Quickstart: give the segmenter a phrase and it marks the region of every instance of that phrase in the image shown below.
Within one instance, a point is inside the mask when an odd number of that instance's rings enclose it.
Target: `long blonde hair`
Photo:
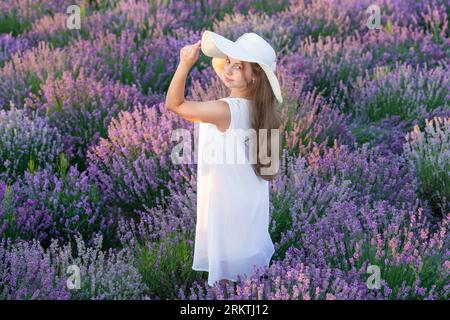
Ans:
[[[280,129],[281,122],[280,113],[278,109],[278,101],[275,97],[269,81],[264,71],[259,64],[249,62],[252,70],[254,82],[251,79],[247,84],[249,94],[254,104],[251,114],[251,126],[256,131],[257,139],[256,143],[257,149],[255,154],[259,156],[260,134],[259,129],[267,129],[267,155],[271,160],[268,164],[264,165],[260,163],[260,157],[257,156],[257,163],[252,165],[256,175],[259,176],[265,180],[269,181],[276,177],[280,171],[279,167],[281,150],[278,151],[278,158],[274,159],[275,155],[272,155],[271,146],[271,129]],[[273,160],[277,161],[278,165],[278,169],[277,173],[270,175],[265,175],[261,174],[261,168],[269,167],[273,164]],[[281,133],[277,136],[279,137],[278,146],[281,149]]]

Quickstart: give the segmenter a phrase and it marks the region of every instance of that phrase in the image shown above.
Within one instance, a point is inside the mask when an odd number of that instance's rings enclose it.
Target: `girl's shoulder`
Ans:
[[[253,100],[248,99],[240,97],[225,97],[220,99],[229,99],[241,101],[248,102],[252,102]]]
[[[253,105],[253,100],[248,99],[239,97],[225,97],[218,100],[223,100],[227,102],[231,105],[238,106],[238,107],[242,106],[246,106],[249,107]]]

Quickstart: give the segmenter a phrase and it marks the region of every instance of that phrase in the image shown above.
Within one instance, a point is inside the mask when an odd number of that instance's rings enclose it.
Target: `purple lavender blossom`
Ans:
[[[2,222],[2,237],[26,240],[36,239],[47,244],[51,238],[68,241],[78,232],[87,239],[92,240],[95,235],[102,232],[111,240],[112,236],[111,229],[115,219],[106,206],[97,187],[92,183],[86,172],[79,172],[73,165],[69,168],[60,167],[60,174],[55,174],[47,169],[31,173],[27,171],[23,177],[11,185],[9,192],[4,194],[0,202],[4,214],[0,218]]]
[[[149,208],[158,203],[159,198],[167,193],[168,181],[175,179],[179,174],[179,164],[172,164],[171,153],[175,144],[172,140],[172,131],[178,129],[192,130],[193,125],[167,112],[162,103],[151,107],[139,105],[131,112],[120,112],[117,118],[113,118],[108,129],[108,139],[101,138],[99,144],[88,149],[88,168],[89,176],[92,177],[101,190],[106,201],[119,206],[128,212],[137,209],[142,209],[146,204]],[[187,164],[185,168],[190,168],[188,172],[193,172],[193,164]]]
[[[41,117],[35,113],[29,115],[23,110],[14,108],[8,111],[0,110],[0,135],[1,139],[0,148],[0,180],[4,180],[5,182],[12,183],[31,167],[35,170],[42,169],[51,169],[56,167],[57,161],[60,154],[63,150],[63,139],[59,131],[50,125],[48,117]]]

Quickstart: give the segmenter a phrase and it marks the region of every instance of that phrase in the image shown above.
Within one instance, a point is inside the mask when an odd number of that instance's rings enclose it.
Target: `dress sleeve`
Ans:
[[[227,128],[225,132],[221,132],[220,130],[217,131],[223,134],[227,133],[230,129],[234,129],[236,126],[236,122],[238,121],[237,117],[239,116],[238,104],[237,106],[236,101],[233,101],[233,99],[226,98],[222,98],[218,100],[221,100],[227,102],[228,105],[230,110],[231,116],[230,124],[229,128]]]

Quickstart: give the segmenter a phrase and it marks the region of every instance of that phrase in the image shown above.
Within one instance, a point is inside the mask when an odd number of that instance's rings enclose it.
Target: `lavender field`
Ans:
[[[260,0],[147,1],[131,0],[0,0],[0,299],[239,299],[349,300],[358,299],[449,299],[450,249],[448,231],[450,219],[450,0]],[[196,215],[196,163],[179,164],[172,162],[173,130],[184,128],[194,133],[194,124],[165,109],[165,95],[179,60],[180,48],[198,41],[205,30],[211,30],[235,41],[243,32],[255,32],[267,40],[277,52],[277,71],[284,100],[281,106],[282,167],[279,175],[270,184],[270,234],[276,250],[269,267],[239,279],[236,292],[220,286],[208,287],[207,273],[192,270]],[[202,55],[190,73],[186,87],[186,100],[214,100],[230,94],[212,69],[211,58]],[[75,3],[80,9],[80,28],[69,28],[67,8]],[[373,4],[380,8],[380,24],[374,27],[368,23],[370,14],[365,10]],[[378,285],[372,285],[374,267],[379,273]]]

